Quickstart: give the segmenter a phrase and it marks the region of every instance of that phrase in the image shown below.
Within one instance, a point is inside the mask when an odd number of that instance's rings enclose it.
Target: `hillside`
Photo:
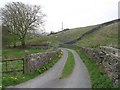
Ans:
[[[112,21],[106,22],[98,25],[94,25],[85,27],[76,28],[63,31],[58,32],[54,34],[46,35],[45,35],[41,37],[33,38],[34,39],[27,41],[30,43],[37,44],[35,43],[40,44],[43,42],[44,43],[46,42],[53,46],[58,47],[59,44],[73,44],[85,47],[92,47],[90,48],[95,47],[101,45],[103,46],[104,45],[116,47],[118,48],[118,21],[120,24],[120,20],[114,20]]]
[[[62,43],[68,42],[80,37],[83,33],[87,32],[92,29],[96,27],[98,25],[95,25],[91,26],[83,27],[71,29],[65,31],[59,32],[55,34],[51,35],[49,35],[49,39],[50,38],[53,40],[55,40]]]
[[[103,46],[108,46],[117,47],[118,49],[118,22],[114,22],[116,23],[113,23],[109,25],[107,25],[103,27],[98,30],[87,35],[82,39],[75,43],[77,45],[86,47],[90,47]]]
[[[54,41],[56,41],[60,43],[75,44],[80,46],[89,47],[95,47],[101,45],[117,47],[118,49],[118,21],[120,24],[120,20],[115,20],[107,22],[97,25],[84,27],[72,29],[65,31],[60,32],[56,34],[50,35],[49,38],[50,38]]]

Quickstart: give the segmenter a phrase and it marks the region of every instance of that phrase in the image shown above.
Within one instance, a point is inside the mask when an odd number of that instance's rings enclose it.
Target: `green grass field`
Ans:
[[[60,79],[66,78],[67,77],[71,75],[73,71],[75,64],[75,62],[73,54],[69,51],[68,52],[68,58],[65,65],[60,77]]]
[[[28,48],[24,49],[3,49],[3,56],[2,54],[3,58],[2,56],[3,60],[8,59],[22,58],[24,58],[25,54],[25,50],[28,50],[30,54],[35,53],[44,52],[47,50],[43,49],[37,49],[31,48]],[[23,69],[23,60],[19,60],[15,61],[12,61],[2,62],[2,72],[10,71],[21,70]]]
[[[2,72],[13,71],[19,70],[23,70],[23,60],[19,60],[15,61],[12,61],[2,62]],[[15,72],[16,75],[18,72]],[[6,64],[7,62],[7,66],[6,68]],[[20,72],[18,73],[22,73],[24,72]]]
[[[47,50],[43,49],[37,49],[31,48],[21,49],[23,48],[19,49],[15,48],[16,49],[6,49],[4,48],[2,52],[3,60],[8,59],[23,58],[24,58],[25,52],[25,50],[28,50],[30,54],[35,53],[44,52]],[[20,72],[16,72],[16,70],[23,70],[23,60],[19,60],[15,61],[12,61],[2,62],[2,72],[11,71],[15,71],[11,73],[3,73],[3,75],[1,75],[5,78],[8,78],[9,76],[13,77],[15,75],[22,75],[23,72],[22,71]],[[7,64],[7,69],[6,67]]]
[[[3,48],[2,53],[3,61],[5,59],[12,58],[10,59],[15,58],[20,58],[24,57],[25,53],[25,50],[28,50],[30,54],[35,53],[41,52],[45,52],[47,50],[43,49],[39,49],[29,48],[24,49],[20,48],[22,49],[18,49],[14,48],[16,49],[4,49]]]

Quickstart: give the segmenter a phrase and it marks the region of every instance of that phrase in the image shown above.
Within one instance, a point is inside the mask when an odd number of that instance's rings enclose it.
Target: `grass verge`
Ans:
[[[4,88],[11,85],[15,85],[29,80],[34,78],[39,75],[51,68],[61,57],[63,53],[61,52],[60,51],[57,57],[52,59],[46,64],[41,67],[43,68],[38,69],[34,72],[30,74],[23,74],[19,75],[21,74],[15,76],[7,74],[3,74],[2,79],[2,88]]]
[[[110,80],[105,72],[106,71],[100,70],[100,68],[96,63],[95,61],[89,58],[81,51],[77,49],[75,49],[77,53],[78,53],[85,64],[87,66],[90,76],[92,87],[93,89],[100,88],[117,88],[117,87],[115,84],[114,86],[111,80]]]
[[[65,65],[61,75],[60,78],[61,79],[68,77],[70,74],[71,76],[71,74],[73,71],[75,64],[75,62],[73,54],[69,51],[68,52],[68,58]]]

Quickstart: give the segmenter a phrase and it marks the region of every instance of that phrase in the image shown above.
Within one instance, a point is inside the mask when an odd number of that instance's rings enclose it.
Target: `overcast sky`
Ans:
[[[27,4],[37,5],[41,5],[42,7],[43,12],[48,16],[45,18],[46,22],[45,24],[45,28],[47,32],[54,31],[60,31],[62,26],[62,22],[63,22],[64,28],[74,28],[86,26],[91,25],[102,23],[108,21],[113,20],[118,18],[118,4],[119,0],[0,0],[0,7],[3,7],[7,2],[16,1],[20,1]]]

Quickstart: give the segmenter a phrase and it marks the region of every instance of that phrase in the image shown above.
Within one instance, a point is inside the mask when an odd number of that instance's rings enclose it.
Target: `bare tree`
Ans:
[[[34,32],[32,31],[37,29],[36,28],[40,25],[42,26],[44,21],[43,20],[43,16],[44,18],[45,14],[43,14],[40,6],[32,5],[28,5],[21,2],[14,2],[6,4],[4,8],[1,9],[2,19],[4,25],[8,27],[10,32],[13,34],[18,36],[20,40],[22,47],[25,47],[25,40],[27,33]]]

